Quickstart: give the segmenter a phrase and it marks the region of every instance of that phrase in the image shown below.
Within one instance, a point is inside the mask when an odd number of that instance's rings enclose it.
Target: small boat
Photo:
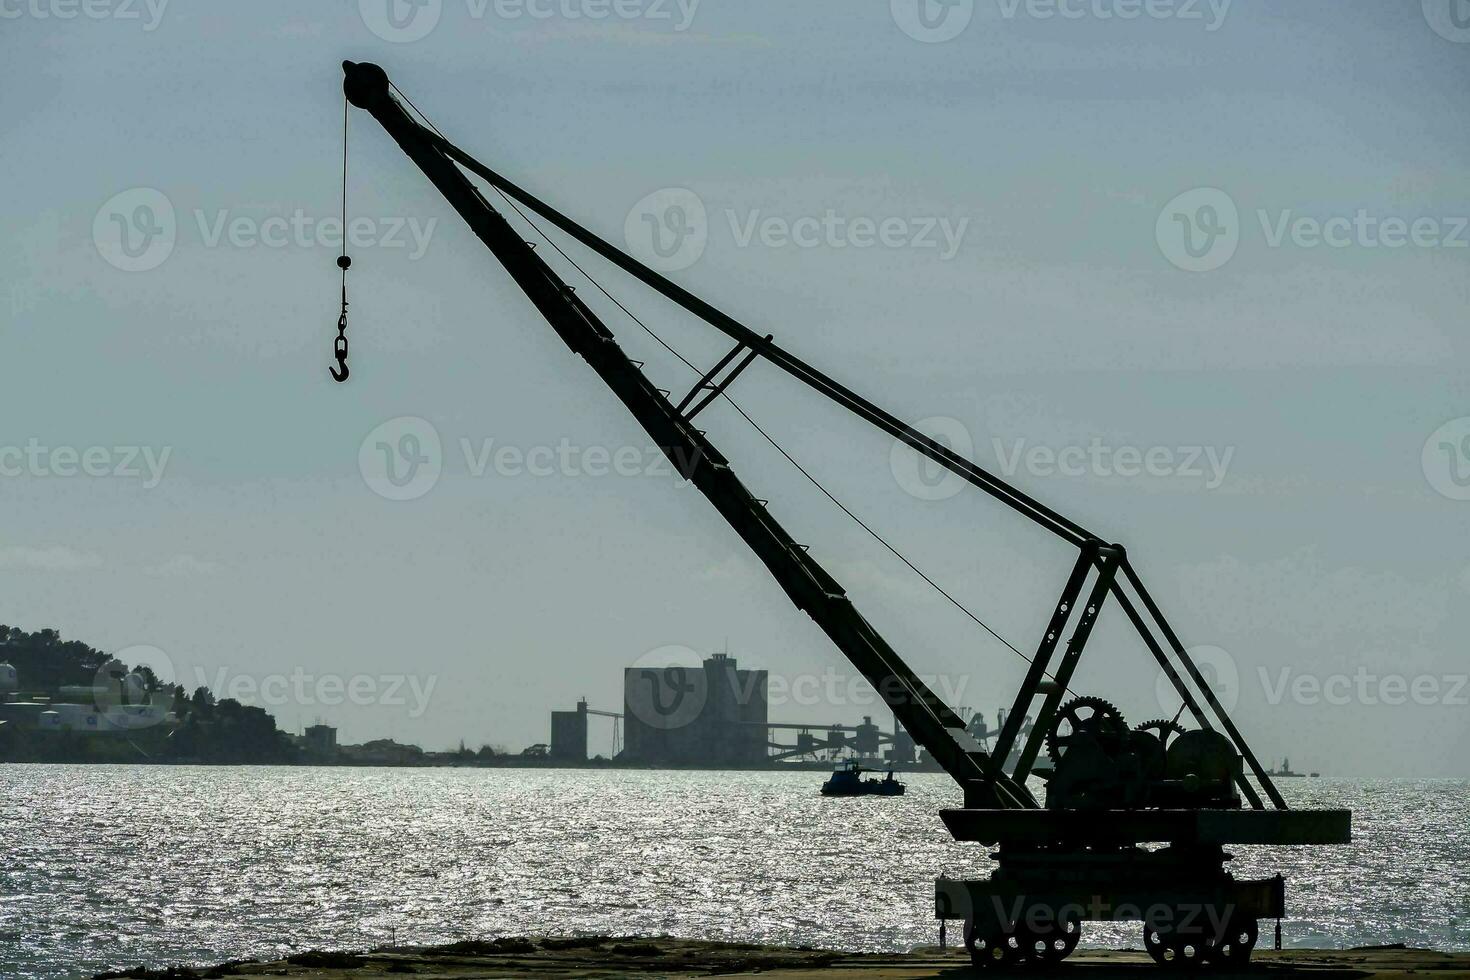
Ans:
[[[899,796],[905,793],[905,784],[896,780],[890,769],[883,779],[862,779],[862,773],[879,771],[874,769],[864,768],[858,761],[851,761],[837,768],[820,789],[823,796],[860,796],[864,795]]]

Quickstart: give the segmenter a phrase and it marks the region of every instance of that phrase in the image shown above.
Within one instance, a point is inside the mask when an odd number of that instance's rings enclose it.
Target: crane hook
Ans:
[[[345,328],[345,309],[339,321],[339,334],[335,342],[334,355],[337,362],[336,366],[328,368],[334,380],[340,383],[346,381],[350,372],[347,364],[348,348],[348,342],[344,332]]]
[[[351,264],[351,258],[344,254],[338,258],[337,263],[343,274],[341,310],[337,327],[338,333],[334,347],[334,356],[338,366],[328,368],[335,382],[346,382],[350,372],[347,364],[348,350],[348,341],[346,335],[348,305],[345,284],[347,271]]]

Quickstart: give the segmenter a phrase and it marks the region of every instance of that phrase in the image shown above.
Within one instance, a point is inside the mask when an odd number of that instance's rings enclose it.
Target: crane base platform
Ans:
[[[997,866],[988,878],[976,880],[938,879],[935,884],[935,918],[964,921],[964,941],[976,966],[1003,967],[1061,962],[1077,947],[1083,921],[1142,921],[1144,947],[1161,966],[1180,966],[1212,962],[1243,968],[1257,942],[1260,922],[1285,916],[1285,882],[1282,876],[1252,880],[1238,879],[1225,869],[1232,859],[1223,844],[1295,845],[1348,843],[1352,831],[1350,810],[1261,810],[1200,808],[1112,810],[1050,809],[1033,810],[951,809],[941,811],[942,820],[956,839],[1000,846],[991,855]]]
[[[956,841],[972,841],[987,844],[1106,846],[1147,843],[1293,845],[1344,844],[1351,840],[1351,810],[1261,810],[1239,809],[1124,810],[1046,810],[947,809],[939,814]]]

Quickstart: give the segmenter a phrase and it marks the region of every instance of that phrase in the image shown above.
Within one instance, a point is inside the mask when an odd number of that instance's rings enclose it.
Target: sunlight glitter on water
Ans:
[[[106,968],[264,956],[310,947],[348,948],[390,941],[426,943],[530,933],[659,934],[889,951],[937,941],[932,882],[937,875],[980,876],[991,870],[983,847],[953,843],[935,811],[960,802],[954,784],[941,775],[910,775],[905,798],[832,800],[816,793],[822,774],[638,771],[2,766],[0,828],[6,855],[0,870],[0,977],[75,977]],[[1237,848],[1233,870],[1239,876],[1287,875],[1290,918],[1284,925],[1287,946],[1335,946],[1394,942],[1470,950],[1470,782],[1358,780],[1286,780],[1283,790],[1294,805],[1354,808],[1354,844],[1337,848]],[[1139,946],[1136,924],[1089,925],[1085,945]]]

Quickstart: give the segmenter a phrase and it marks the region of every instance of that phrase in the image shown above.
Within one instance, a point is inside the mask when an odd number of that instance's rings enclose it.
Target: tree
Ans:
[[[216,699],[207,687],[199,686],[194,692],[191,698],[191,712],[204,717],[212,716],[216,703]]]
[[[206,689],[200,688],[194,695],[199,701],[175,740],[179,757],[206,763],[243,764],[287,763],[296,761],[299,753],[285,734],[277,729],[274,718],[262,708],[243,705],[237,700],[226,698],[215,702]],[[199,710],[206,698],[209,704],[208,710]]]
[[[91,686],[98,670],[111,658],[79,641],[62,641],[56,629],[46,629],[30,634],[17,627],[0,626],[0,637],[4,644],[4,659],[16,668],[24,688],[31,691],[53,691],[60,686]]]

